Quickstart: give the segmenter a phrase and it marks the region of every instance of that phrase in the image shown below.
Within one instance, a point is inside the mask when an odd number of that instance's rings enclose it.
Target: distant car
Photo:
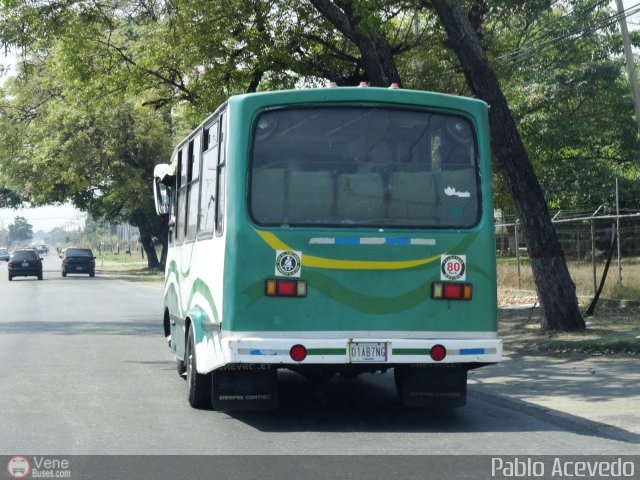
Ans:
[[[13,252],[8,263],[8,280],[10,281],[17,276],[36,276],[39,280],[43,280],[43,268],[42,261],[35,250],[31,249],[20,249]]]
[[[91,249],[81,248],[75,248],[69,247],[63,251],[63,255],[59,255],[62,260],[62,276],[65,277],[69,274],[83,273],[86,274],[88,273],[91,278],[95,276],[95,257],[93,254]]]
[[[0,261],[6,261],[8,262],[10,258],[10,254],[9,254],[7,249],[5,248],[0,248]]]

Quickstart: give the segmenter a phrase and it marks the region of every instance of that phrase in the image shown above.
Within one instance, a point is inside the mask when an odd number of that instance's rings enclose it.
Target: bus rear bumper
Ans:
[[[502,358],[503,344],[501,339],[434,339],[344,338],[320,339],[298,338],[241,338],[230,336],[223,341],[227,348],[227,363],[302,365],[322,364],[331,365],[358,364],[374,363],[391,366],[405,364],[484,364],[500,362]],[[307,355],[301,360],[293,360],[292,355],[293,346],[303,346]],[[436,346],[445,347],[444,358],[438,359],[442,354],[442,348]]]

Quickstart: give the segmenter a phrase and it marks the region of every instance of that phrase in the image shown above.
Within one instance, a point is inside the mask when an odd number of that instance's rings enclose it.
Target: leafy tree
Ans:
[[[0,161],[5,185],[10,187],[33,205],[60,203],[70,199],[75,206],[97,217],[113,222],[128,221],[140,228],[142,244],[147,254],[149,265],[155,267],[161,265],[155,253],[154,241],[166,241],[166,225],[155,214],[152,198],[151,183],[154,165],[170,154],[170,147],[166,121],[161,112],[133,105],[125,97],[116,105],[97,99],[88,100],[60,81],[59,77],[46,65],[30,66],[31,72],[19,78],[9,87],[12,95],[10,106],[0,118],[0,124],[9,135],[0,135]]]
[[[8,240],[10,244],[17,243],[26,243],[30,241],[33,237],[33,228],[31,224],[29,224],[26,218],[20,216],[16,216],[13,223],[8,226]]]

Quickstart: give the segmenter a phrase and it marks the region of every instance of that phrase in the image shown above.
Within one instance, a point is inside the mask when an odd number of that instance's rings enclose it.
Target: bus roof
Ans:
[[[356,102],[407,105],[419,105],[432,108],[440,108],[448,110],[456,110],[473,115],[484,115],[488,107],[486,102],[478,99],[427,91],[392,88],[368,87],[322,87],[324,88],[283,90],[248,93],[231,96],[175,147],[172,156],[172,160],[177,151],[228,104],[236,107],[243,106],[256,109],[280,105],[343,103],[352,103]]]

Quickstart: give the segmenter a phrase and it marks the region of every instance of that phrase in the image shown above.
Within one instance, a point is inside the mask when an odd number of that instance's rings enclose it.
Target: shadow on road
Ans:
[[[137,316],[128,319],[120,317],[118,321],[95,320],[91,321],[68,321],[54,320],[50,321],[32,320],[25,322],[0,322],[0,334],[42,334],[65,335],[127,335],[162,336],[162,327],[156,318],[145,320]]]
[[[316,385],[292,373],[279,373],[280,399],[278,408],[271,412],[237,412],[230,414],[235,418],[261,431],[272,432],[334,432],[339,433],[360,432],[455,433],[492,432],[561,431],[636,444],[640,444],[640,435],[618,428],[583,418],[554,411],[526,402],[484,392],[478,387],[469,385],[467,406],[459,409],[408,409],[401,406],[395,392],[392,374],[364,375],[354,380],[337,377],[324,385]]]

